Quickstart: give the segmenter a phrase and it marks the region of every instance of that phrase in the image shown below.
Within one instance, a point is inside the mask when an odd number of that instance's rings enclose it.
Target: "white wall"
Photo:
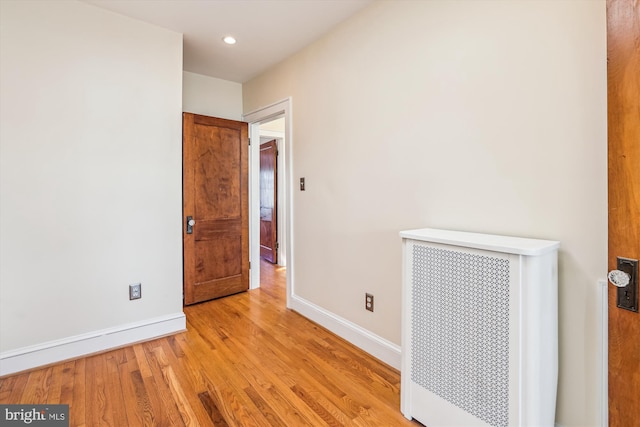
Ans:
[[[245,113],[290,96],[293,100],[293,181],[306,176],[306,192],[294,192],[294,290],[298,296],[395,344],[400,344],[401,247],[398,232],[403,229],[431,227],[561,240],[559,290],[560,312],[560,371],[557,421],[564,426],[596,425],[598,418],[597,280],[606,274],[607,223],[606,154],[606,42],[604,1],[381,1],[371,5],[320,40],[242,87]],[[364,292],[375,294],[376,310],[373,314],[364,310]]]
[[[0,350],[2,354],[90,335],[96,331],[116,330],[123,325],[140,325],[152,319],[182,314],[181,187],[182,35],[108,12],[77,1],[0,1],[0,103],[0,266]],[[142,282],[142,300],[128,300],[128,284]]]
[[[183,111],[198,114],[233,120],[242,120],[242,84],[215,78],[185,71],[183,74]]]

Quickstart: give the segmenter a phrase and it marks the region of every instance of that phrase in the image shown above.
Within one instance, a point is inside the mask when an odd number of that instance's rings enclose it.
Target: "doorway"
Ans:
[[[284,155],[286,151],[285,146],[285,118],[282,116],[259,123],[260,163],[260,233],[261,246],[260,251],[262,257],[282,267],[286,267],[286,234],[284,228],[286,213],[284,209],[286,181]],[[268,213],[265,208],[270,204],[268,200],[270,195],[274,200],[272,204],[273,210],[273,225],[276,231],[273,241],[274,247],[272,256],[267,255],[264,243],[265,223],[264,218]],[[265,161],[269,163],[270,154],[275,154],[275,162],[272,158],[273,166],[265,168]],[[275,187],[264,181],[269,181],[269,175],[275,183]],[[272,194],[267,195],[265,190]]]
[[[273,264],[277,264],[280,257],[278,255],[279,250],[278,227],[278,196],[280,192],[278,190],[278,169],[277,165],[278,153],[278,141],[261,135],[260,140],[260,254],[261,258]]]
[[[294,268],[293,245],[292,196],[293,198],[291,113],[291,98],[287,99],[259,109],[244,115],[243,120],[249,123],[249,133],[251,144],[249,148],[249,196],[250,202],[249,247],[251,268],[250,273],[250,290],[260,287],[260,267],[261,263],[260,250],[260,149],[261,141],[276,139],[278,146],[278,211],[277,215],[278,233],[278,266],[286,266],[286,302],[289,309],[293,287],[293,274]]]

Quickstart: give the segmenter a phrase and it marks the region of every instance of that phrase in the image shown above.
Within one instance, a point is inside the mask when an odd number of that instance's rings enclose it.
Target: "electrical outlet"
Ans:
[[[136,283],[138,284],[133,284],[129,285],[129,299],[131,300],[140,299],[141,297],[141,283]]]
[[[365,309],[372,312],[374,311],[374,297],[372,294],[366,293],[365,296]]]

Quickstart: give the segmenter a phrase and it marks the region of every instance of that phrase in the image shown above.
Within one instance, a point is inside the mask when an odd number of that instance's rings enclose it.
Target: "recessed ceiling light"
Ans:
[[[236,39],[234,37],[230,36],[225,36],[223,39],[224,43],[231,45],[235,44],[236,43]]]

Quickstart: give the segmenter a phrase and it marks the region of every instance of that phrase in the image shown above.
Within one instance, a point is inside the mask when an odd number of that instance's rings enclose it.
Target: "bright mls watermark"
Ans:
[[[5,426],[23,426],[27,425],[41,427],[69,427],[69,405],[60,404],[58,405],[26,405],[22,404],[8,405],[0,404],[0,425]]]

